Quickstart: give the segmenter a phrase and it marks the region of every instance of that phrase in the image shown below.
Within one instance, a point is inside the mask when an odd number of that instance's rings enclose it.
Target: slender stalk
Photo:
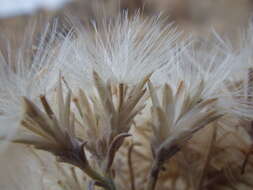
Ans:
[[[133,144],[129,147],[128,152],[128,163],[130,178],[131,186],[131,190],[135,190],[135,178],[133,169],[132,160],[132,152],[135,145],[136,144]]]
[[[181,147],[178,145],[171,145],[168,147],[160,147],[160,148],[155,157],[155,159],[153,162],[152,168],[150,174],[147,187],[146,190],[155,190],[155,189],[157,182],[160,171],[163,166],[165,162],[166,161],[170,160],[170,158],[174,156],[176,153],[180,151]]]
[[[158,164],[155,160],[155,162],[152,167],[149,178],[147,188],[146,190],[155,190],[155,189],[157,182],[161,167],[160,164]]]
[[[247,92],[247,98],[250,102],[252,100],[252,96],[253,86],[253,68],[249,68],[248,71],[248,77]]]
[[[246,155],[242,165],[241,174],[244,174],[246,169],[247,164],[249,160],[249,159],[253,152],[252,153],[253,145],[251,145],[250,150]]]
[[[112,178],[109,178],[107,181],[108,185],[108,189],[106,190],[116,190],[116,187],[114,182]]]
[[[87,165],[81,169],[84,171],[85,175],[86,174],[92,179],[96,182],[94,184],[98,186],[102,187],[106,190],[116,190],[116,188],[113,180],[109,177],[105,177],[101,175],[93,169],[88,165]]]

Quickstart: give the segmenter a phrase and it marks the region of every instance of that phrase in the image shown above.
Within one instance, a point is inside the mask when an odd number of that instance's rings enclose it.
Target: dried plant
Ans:
[[[235,51],[215,33],[216,41],[194,41],[176,44],[179,34],[172,25],[166,26],[161,18],[142,19],[138,13],[130,19],[126,13],[110,22],[105,22],[103,26],[94,26],[91,33],[79,26],[78,22],[72,19],[73,27],[69,33],[56,33],[56,24],[51,31],[52,35],[45,34],[41,43],[28,57],[28,62],[23,56],[28,55],[22,52],[13,66],[0,59],[0,104],[0,141],[11,143],[5,151],[1,151],[0,163],[12,178],[8,179],[8,186],[4,182],[8,177],[0,178],[0,189],[27,189],[25,178],[17,177],[12,173],[16,165],[24,170],[30,165],[29,172],[34,172],[37,186],[32,185],[30,189],[55,190],[97,190],[101,189],[112,190],[147,190],[184,189],[188,190],[235,189],[252,189],[253,170],[252,153],[252,118],[253,114],[252,99],[252,55],[249,50],[252,45],[251,35],[247,34],[247,39],[242,42],[240,49]],[[14,124],[14,128],[10,133],[5,129]],[[246,59],[245,65],[240,64]]]
[[[45,96],[41,96],[41,102],[44,108],[44,112],[24,96],[24,104],[25,114],[20,124],[33,134],[28,133],[19,134],[17,138],[12,140],[13,142],[32,145],[36,148],[50,152],[56,156],[60,162],[65,162],[73,165],[81,169],[90,177],[94,180],[96,184],[107,189],[115,189],[112,179],[112,174],[110,169],[117,151],[120,147],[125,137],[129,136],[128,132],[135,116],[145,107],[140,101],[146,91],[143,88],[149,76],[131,89],[120,83],[117,94],[118,101],[114,103],[113,96],[113,86],[109,83],[105,84],[96,72],[94,72],[94,80],[96,88],[98,92],[98,97],[93,97],[90,101],[82,90],[79,96],[75,101],[83,122],[81,125],[84,129],[86,138],[80,140],[75,133],[75,117],[70,108],[71,102],[71,94],[69,91],[64,102],[62,86],[60,80],[57,89],[57,97],[59,114],[56,115],[48,103]],[[86,147],[93,156],[95,156],[98,165],[101,171],[97,172],[92,169],[87,159],[84,147]]]
[[[78,98],[75,99],[75,103],[78,109],[82,119],[82,125],[84,125],[84,135],[86,139],[89,139],[86,145],[88,149],[96,158],[100,166],[106,171],[110,169],[114,156],[116,152],[122,144],[124,138],[130,135],[129,132],[135,117],[144,107],[144,97],[145,91],[144,86],[150,76],[150,74],[132,88],[125,84],[121,84],[114,86],[110,81],[104,82],[96,72],[93,72],[94,77],[95,87],[97,90],[97,96],[94,96],[89,99],[84,91],[80,90]]]
[[[68,92],[65,102],[63,96],[61,82],[59,82],[59,86],[57,92],[57,97],[59,109],[59,115],[57,116],[55,115],[47,101],[44,95],[40,98],[43,105],[45,114],[29,100],[24,97],[24,101],[25,113],[24,118],[21,123],[25,128],[32,132],[32,134],[28,134],[18,135],[18,138],[13,140],[13,142],[32,145],[36,148],[50,152],[57,156],[59,161],[69,163],[81,169],[89,176],[96,181],[101,185],[106,187],[108,185],[104,178],[94,171],[90,166],[87,160],[86,155],[84,150],[85,142],[81,141],[76,137],[75,132],[75,118],[70,109],[71,94]]]
[[[199,95],[203,88],[203,82],[198,86],[198,90],[192,97],[185,92],[185,88],[183,82],[181,82],[174,96],[172,89],[170,86],[166,84],[163,90],[162,102],[160,102],[157,96],[154,87],[150,82],[149,85],[150,91],[153,104],[152,109],[152,124],[151,124],[154,135],[152,142],[152,151],[154,156],[154,160],[150,175],[149,182],[146,189],[151,190],[155,189],[155,186],[158,178],[159,172],[163,166],[165,162],[175,155],[182,147],[192,136],[196,132],[211,122],[217,120],[220,116],[215,109],[211,110],[217,100],[215,99],[199,100]]]

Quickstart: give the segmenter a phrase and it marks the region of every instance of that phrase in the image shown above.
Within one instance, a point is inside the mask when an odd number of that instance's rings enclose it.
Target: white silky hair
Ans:
[[[129,19],[129,14],[125,13],[115,20],[104,23],[103,27],[97,27],[94,23],[92,32],[82,27],[78,21],[72,19],[73,24],[73,28],[65,35],[58,31],[56,22],[52,27],[48,25],[41,37],[40,43],[36,47],[36,53],[27,58],[25,55],[26,48],[32,48],[32,44],[27,42],[18,52],[14,60],[14,64],[10,64],[12,59],[6,60],[2,55],[0,58],[0,126],[0,134],[14,134],[18,126],[22,112],[21,97],[25,96],[36,102],[41,94],[45,94],[50,97],[49,92],[53,90],[60,71],[72,90],[81,88],[90,89],[92,84],[92,72],[96,70],[103,80],[110,80],[117,83],[135,84],[149,74],[154,72],[151,80],[156,85],[162,85],[168,82],[172,88],[176,88],[179,82],[184,81],[186,89],[194,95],[201,80],[204,84],[204,88],[201,93],[201,98],[219,98],[219,103],[221,107],[227,110],[234,110],[235,113],[248,116],[252,115],[251,103],[247,100],[242,98],[245,88],[236,89],[232,93],[227,87],[227,82],[232,82],[240,81],[242,76],[246,74],[247,68],[251,67],[252,54],[249,50],[253,43],[251,32],[253,27],[251,25],[246,36],[242,36],[242,44],[238,51],[233,51],[216,33],[217,42],[203,41],[196,49],[195,42],[177,43],[178,38],[181,33],[171,24],[165,25],[164,20],[159,16],[143,19],[139,13]],[[29,34],[34,33],[30,29]],[[243,64],[246,59],[247,63]]]
[[[218,46],[206,47],[209,46],[208,42],[200,42],[199,48],[191,44],[178,53],[174,56],[173,63],[168,66],[166,65],[156,73],[155,72],[156,77],[160,77],[157,80],[158,84],[161,83],[169,83],[172,87],[176,87],[180,81],[184,81],[186,88],[193,90],[198,90],[194,87],[202,81],[204,82],[204,89],[202,92],[202,97],[209,98],[219,89],[223,87],[225,81],[231,74],[234,70],[234,68],[231,64],[231,62],[234,58],[232,54],[225,52],[221,53]]]
[[[173,62],[168,65],[166,65],[154,73],[153,81],[158,86],[167,82],[172,88],[176,89],[180,81],[183,81],[187,91],[190,96],[194,96],[199,89],[200,82],[203,81],[203,88],[200,95],[200,99],[218,98],[218,108],[221,113],[227,113],[239,116],[243,116],[252,118],[253,114],[252,103],[245,97],[246,85],[237,87],[234,85],[232,90],[230,84],[236,84],[242,81],[247,76],[248,68],[252,67],[248,63],[243,61],[253,59],[249,56],[250,54],[248,48],[243,48],[243,46],[238,50],[239,49],[234,50],[229,44],[229,42],[221,41],[223,39],[218,39],[218,34],[215,34],[215,38],[211,40],[193,41],[188,45],[180,46],[181,51],[176,54],[173,59]],[[253,40],[245,41],[244,47],[249,46]]]
[[[159,16],[148,19],[143,19],[140,14],[137,14],[130,19],[127,12],[115,20],[105,24],[100,28],[93,23],[93,32],[92,34],[83,28],[76,29],[77,37],[71,44],[68,45],[70,51],[64,56],[67,58],[62,61],[61,69],[68,82],[75,88],[78,87],[88,85],[92,78],[92,72],[96,71],[105,81],[110,80],[117,83],[135,84],[146,76],[170,61],[173,56],[174,44],[180,34],[171,24],[164,26],[163,20]]]
[[[216,34],[218,42],[201,41],[196,49],[194,40],[186,40],[186,42],[178,43],[178,39],[181,33],[171,24],[166,25],[160,15],[158,16],[143,19],[139,13],[129,19],[129,14],[125,13],[114,20],[105,22],[101,28],[93,24],[92,32],[85,28],[77,21],[71,18],[73,27],[67,34],[63,35],[57,28],[57,23],[54,23],[51,28],[47,26],[36,49],[36,53],[30,57],[25,57],[25,50],[32,47],[32,43],[26,43],[18,52],[14,60],[14,64],[9,64],[10,61],[0,57],[0,106],[0,134],[14,134],[18,126],[22,112],[21,101],[21,97],[25,96],[36,102],[41,94],[45,94],[49,97],[60,71],[71,89],[75,91],[81,87],[87,90],[91,89],[92,85],[92,72],[95,71],[100,75],[103,80],[110,80],[117,83],[125,83],[129,85],[135,84],[149,74],[153,72],[152,81],[155,85],[162,85],[168,82],[172,88],[176,88],[179,82],[184,81],[186,89],[193,95],[202,79],[205,87],[201,93],[201,98],[220,98],[219,102],[222,108],[230,109],[247,116],[251,115],[251,105],[247,101],[240,98],[236,101],[236,97],[240,97],[242,89],[232,92],[226,88],[226,82],[239,80],[238,71],[244,73],[246,66],[242,66],[241,61],[246,60],[251,63],[251,55],[248,49],[253,44],[250,33],[246,36],[251,40],[244,40],[246,45],[242,46],[238,51],[232,51],[230,47]],[[29,34],[33,33],[30,29]]]
[[[58,76],[55,65],[55,58],[58,40],[56,34],[56,23],[54,23],[50,29],[50,25],[46,25],[44,32],[41,36],[39,43],[34,47],[32,43],[33,42],[26,39],[31,39],[36,25],[33,23],[29,26],[28,33],[21,47],[17,50],[17,54],[12,57],[11,48],[6,59],[2,54],[0,57],[0,124],[0,136],[5,136],[7,139],[13,135],[14,136],[19,124],[22,114],[22,97],[24,96],[38,103],[39,97],[41,95],[46,94],[53,89],[56,80]],[[35,53],[31,53],[34,48],[35,48]]]
[[[238,50],[234,51],[227,47],[220,38],[217,43],[207,41],[201,42],[200,46],[194,48],[194,42],[180,44],[175,43],[180,34],[170,25],[164,27],[159,17],[143,20],[139,14],[130,19],[125,14],[107,26],[99,27],[94,26],[95,35],[81,27],[77,27],[75,22],[74,28],[66,35],[58,33],[56,24],[51,28],[47,27],[41,38],[41,42],[37,45],[35,54],[31,57],[25,57],[26,46],[22,47],[13,61],[0,57],[0,137],[6,134],[8,138],[16,133],[22,114],[21,97],[25,96],[39,105],[38,100],[41,94],[51,95],[54,90],[54,86],[58,78],[60,71],[71,89],[76,90],[81,87],[88,90],[92,84],[92,71],[97,71],[103,80],[110,80],[119,83],[135,84],[148,74],[154,72],[151,79],[155,86],[161,86],[167,83],[175,90],[180,81],[184,81],[187,92],[194,95],[198,89],[200,81],[203,81],[204,87],[200,95],[202,99],[218,98],[218,107],[222,112],[234,115],[252,118],[253,114],[252,104],[248,98],[248,84],[230,89],[227,84],[240,82],[248,79],[248,68],[252,67],[252,48],[253,42],[252,34],[242,37],[243,44]],[[28,152],[16,147],[0,158],[0,165],[9,169],[11,178],[2,172],[0,179],[0,189],[26,190],[33,189],[39,189],[43,186],[39,180],[41,176],[40,171],[33,176],[27,173],[27,168],[39,170],[39,166]],[[23,166],[17,173],[14,167],[18,167]],[[54,170],[51,175],[57,176],[59,174],[53,174]],[[35,178],[36,181],[30,180]],[[13,167],[9,167],[12,163]]]
[[[233,50],[231,43],[227,40],[221,39],[216,33],[216,36],[219,40],[220,44],[227,47],[227,53],[233,56],[233,58],[230,62],[230,65],[223,69],[223,73],[230,72],[224,81],[229,85],[225,85],[220,94],[219,101],[220,106],[234,116],[244,117],[252,120],[253,116],[253,104],[252,100],[253,92],[253,86],[252,82],[253,76],[252,70],[253,66],[253,55],[252,51],[253,45],[253,36],[252,34],[253,30],[253,26],[250,21],[246,28],[241,29],[240,35],[240,39],[236,45]]]
[[[55,20],[52,24],[47,24],[37,43],[35,45],[32,39],[36,28],[36,23],[31,23],[25,35],[24,41],[16,52],[18,53],[12,57],[13,53],[9,49],[7,58],[1,54],[0,59],[0,140],[0,161],[1,169],[5,172],[0,172],[0,189],[7,190],[7,189],[18,190],[43,190],[45,185],[44,179],[45,171],[37,157],[27,148],[23,146],[9,143],[12,137],[16,135],[23,115],[22,98],[24,96],[30,99],[39,106],[42,106],[39,102],[39,95],[47,95],[49,98],[54,90],[56,81],[58,80],[59,74],[56,66],[57,62],[56,60],[58,52],[62,43],[66,38],[57,34],[57,28],[58,24]],[[30,52],[34,50],[34,53]]]

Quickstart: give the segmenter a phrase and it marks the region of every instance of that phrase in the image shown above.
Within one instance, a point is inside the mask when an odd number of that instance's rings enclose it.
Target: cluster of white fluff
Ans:
[[[237,89],[232,92],[228,90],[226,84],[230,81],[242,81],[247,75],[247,68],[249,68],[252,57],[249,46],[252,46],[251,40],[247,41],[241,45],[240,49],[235,51],[225,46],[225,42],[196,41],[191,39],[184,43],[179,40],[180,34],[171,23],[166,25],[160,17],[146,19],[142,19],[139,14],[132,18],[128,18],[127,13],[101,28],[97,28],[94,23],[92,31],[83,28],[75,23],[74,27],[67,35],[63,36],[58,30],[55,22],[51,28],[48,26],[35,50],[36,53],[29,57],[25,57],[25,51],[33,48],[32,44],[28,47],[24,47],[20,48],[12,64],[2,56],[0,62],[0,100],[1,104],[0,111],[1,126],[0,130],[3,132],[18,128],[17,127],[22,108],[20,98],[24,95],[34,101],[41,95],[45,93],[48,97],[60,72],[72,90],[74,91],[80,88],[89,88],[92,83],[92,73],[95,69],[104,80],[111,80],[118,83],[126,83],[130,85],[135,84],[148,74],[153,73],[151,79],[154,84],[158,86],[168,82],[174,89],[182,79],[185,83],[185,87],[194,92],[200,81],[203,81],[205,87],[200,97],[207,98],[212,98],[216,97],[221,98],[220,102],[222,106],[227,108],[227,112],[231,108],[237,106],[237,113],[251,117],[252,111],[248,105],[252,104],[240,98],[240,102],[244,104],[240,113],[240,106],[233,96],[244,96],[243,89]],[[16,124],[6,124],[5,121]],[[252,37],[247,34],[247,39]]]
[[[171,24],[165,25],[162,21],[159,16],[151,19],[142,19],[140,15],[137,15],[129,20],[127,13],[124,15],[108,23],[106,23],[104,27],[97,27],[94,23],[92,31],[86,30],[77,26],[77,30],[75,30],[77,37],[70,42],[66,43],[69,51],[62,51],[63,55],[60,55],[61,58],[59,67],[64,76],[73,88],[79,88],[89,84],[92,78],[92,71],[95,70],[104,80],[112,80],[112,82],[135,84],[149,74],[160,68],[164,65],[171,63],[175,53],[175,41],[177,40],[180,33],[173,28]]]
[[[1,123],[0,132],[1,135],[7,137],[10,135],[14,134],[19,125],[20,119],[22,115],[22,96],[28,97],[32,100],[36,102],[40,95],[49,93],[55,84],[57,71],[54,63],[57,45],[59,40],[56,36],[56,26],[54,23],[52,28],[49,25],[45,27],[45,31],[41,35],[41,39],[35,48],[32,44],[32,40],[28,40],[32,36],[35,29],[34,23],[30,25],[28,30],[30,34],[24,40],[24,44],[16,51],[17,55],[12,55],[12,51],[5,57],[1,53],[0,60],[0,82],[1,80],[0,89],[0,102],[1,106],[0,111],[0,119]],[[47,36],[49,32],[51,36]]]
[[[81,88],[88,90],[92,85],[92,74],[94,70],[105,80],[110,80],[116,83],[125,83],[132,86],[152,72],[151,81],[156,87],[168,83],[172,88],[176,88],[181,80],[185,83],[186,89],[194,94],[197,90],[198,85],[202,80],[204,90],[200,93],[200,98],[218,98],[219,105],[222,113],[236,114],[241,117],[253,117],[252,104],[246,96],[245,90],[248,86],[247,82],[243,87],[228,88],[228,84],[242,83],[248,79],[248,68],[252,67],[252,39],[250,35],[242,37],[244,42],[239,49],[235,50],[225,47],[223,42],[212,43],[209,41],[201,42],[191,39],[184,43],[179,40],[180,33],[172,24],[166,25],[159,17],[143,19],[139,14],[130,19],[127,13],[101,28],[94,25],[92,31],[76,26],[67,35],[60,34],[55,23],[44,32],[41,40],[30,57],[25,57],[25,47],[21,48],[13,61],[7,60],[1,55],[0,60],[0,136],[9,137],[15,134],[22,114],[21,97],[25,96],[36,102],[40,95],[44,94],[49,97],[54,93],[54,86],[60,72],[72,92]],[[29,43],[28,51],[33,48]]]

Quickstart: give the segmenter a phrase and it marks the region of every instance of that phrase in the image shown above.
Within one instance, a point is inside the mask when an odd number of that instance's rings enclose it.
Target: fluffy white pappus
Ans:
[[[252,51],[253,45],[253,36],[252,34],[253,30],[253,26],[250,21],[247,28],[241,31],[240,36],[240,40],[236,48],[235,46],[232,52],[234,57],[232,61],[231,65],[234,66],[234,71],[231,77],[227,81],[226,87],[223,92],[223,97],[220,98],[220,104],[225,108],[229,109],[233,115],[242,116],[249,119],[253,119],[253,59],[253,55]],[[228,43],[227,41],[223,41],[223,44]]]
[[[230,64],[234,66],[235,73],[234,71],[233,76],[234,77],[230,78],[230,81],[237,81],[244,80],[245,78],[245,71],[246,73],[249,68],[252,68],[252,63],[253,55],[252,51],[253,45],[253,34],[252,36],[253,30],[253,26],[251,22],[248,23],[247,27],[241,29],[239,35],[238,43],[236,45],[232,45],[231,41],[226,39],[227,38],[222,39],[215,31],[213,32],[216,38],[215,38],[223,49],[219,49],[224,52],[224,51],[228,52],[234,56],[233,63]]]
[[[165,25],[159,16],[144,19],[138,14],[130,18],[127,13],[126,13],[114,20],[108,21],[100,28],[94,24],[93,32],[89,32],[83,28],[78,27],[73,29],[77,32],[77,38],[73,41],[69,52],[64,54],[67,59],[64,59],[61,69],[72,86],[83,86],[90,82],[92,78],[92,73],[94,70],[105,80],[111,80],[114,82],[120,83],[135,84],[149,74],[160,68],[163,65],[169,63],[173,55],[175,42],[180,34],[172,24]]]
[[[162,81],[162,83],[168,83],[173,86],[177,86],[180,81],[184,81],[186,87],[191,91],[197,90],[195,87],[202,81],[204,87],[201,94],[201,97],[206,98],[211,98],[218,92],[223,88],[225,82],[230,76],[234,71],[234,66],[231,64],[233,59],[233,55],[229,53],[221,53],[217,47],[203,49],[203,47],[188,47],[174,57],[174,61],[169,68],[161,70],[161,74],[157,73],[161,80],[156,81]]]
[[[0,57],[0,118],[0,136],[11,137],[15,132],[19,125],[19,123],[22,113],[22,97],[24,96],[36,102],[41,94],[48,94],[53,88],[58,76],[58,72],[56,72],[54,63],[56,63],[55,58],[57,53],[57,49],[56,23],[51,28],[48,24],[45,31],[41,36],[41,40],[35,45],[31,43],[23,44],[15,56],[11,57],[12,52],[10,51],[7,60],[2,54]],[[33,33],[33,29],[28,33],[30,39]]]
[[[243,119],[248,119],[252,120],[253,118],[253,104],[252,100],[251,100],[244,95],[243,92],[242,88],[237,88],[233,89],[228,89],[224,90],[222,94],[219,98],[218,105],[220,109],[220,112],[222,112],[229,115]]]
[[[238,51],[234,51],[230,48],[226,47],[222,42],[203,41],[193,43],[182,51],[175,55],[173,63],[160,69],[155,75],[158,87],[162,83],[167,83],[176,89],[180,81],[183,81],[189,96],[194,96],[198,93],[199,99],[218,98],[218,110],[222,113],[231,113],[242,116],[252,117],[252,104],[247,99],[243,98],[244,91],[240,84],[240,89],[238,84],[242,79],[242,75],[245,75],[245,66],[240,61]],[[231,84],[235,84],[232,88]]]

